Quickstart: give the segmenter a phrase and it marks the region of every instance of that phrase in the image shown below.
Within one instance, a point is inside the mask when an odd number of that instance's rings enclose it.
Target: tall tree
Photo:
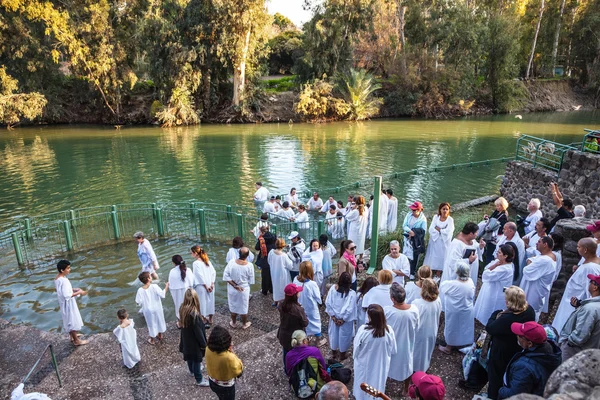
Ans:
[[[552,63],[551,61],[552,69],[552,75],[555,75],[556,62],[557,58],[559,43],[561,28],[562,20],[566,3],[566,0],[561,0],[560,10],[559,12],[554,38],[552,53]]]
[[[541,0],[540,3],[539,15],[538,18],[532,45],[532,47],[527,67],[525,77],[527,79],[529,79],[533,64],[537,42],[541,24],[544,11],[545,7],[545,0]]]

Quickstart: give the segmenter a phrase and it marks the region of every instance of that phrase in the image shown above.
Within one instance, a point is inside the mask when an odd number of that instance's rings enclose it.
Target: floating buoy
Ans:
[[[522,121],[522,115],[516,115],[515,118],[517,119],[521,119]]]

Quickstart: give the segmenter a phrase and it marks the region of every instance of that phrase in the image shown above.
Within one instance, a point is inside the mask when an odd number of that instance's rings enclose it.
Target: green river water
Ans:
[[[380,120],[362,123],[233,125],[206,125],[182,128],[134,127],[116,130],[111,127],[85,126],[62,126],[30,127],[0,132],[0,226],[14,219],[62,210],[109,204],[143,202],[200,201],[251,206],[255,180],[260,180],[273,193],[287,193],[292,185],[302,191],[340,186],[377,175],[403,171],[425,166],[441,166],[472,161],[514,156],[516,140],[520,134],[539,136],[562,143],[581,142],[584,128],[600,129],[600,112],[581,111],[568,113],[524,114],[521,120],[512,115],[467,118],[448,121],[412,120]],[[70,276],[73,286],[90,290],[89,295],[78,300],[85,325],[84,332],[109,331],[116,325],[116,309],[125,306],[136,319],[136,324],[143,327],[143,318],[138,318],[134,301],[137,284],[131,285],[140,269],[134,240],[128,243],[72,254],[73,270]],[[46,330],[62,330],[54,288],[55,268],[20,268],[13,264],[0,262],[0,317],[16,322],[29,323]],[[385,187],[391,187],[399,199],[401,219],[407,204],[415,200],[423,201],[429,217],[440,201],[455,203],[497,192],[504,165],[497,164],[492,166],[403,177],[383,182]],[[162,287],[171,267],[170,257],[182,253],[191,267],[190,242],[157,240],[153,243],[162,267],[159,271]],[[208,250],[220,280],[227,244],[203,243]],[[167,320],[175,319],[172,300],[169,294],[163,303]],[[225,286],[219,282],[217,294],[219,304],[226,301]],[[338,195],[345,203],[347,192]],[[321,191],[322,198],[332,194]]]

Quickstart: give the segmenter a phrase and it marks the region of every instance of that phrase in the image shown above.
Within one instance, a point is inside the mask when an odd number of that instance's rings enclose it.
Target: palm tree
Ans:
[[[380,105],[384,102],[381,98],[374,97],[373,93],[382,87],[375,82],[373,76],[364,70],[358,70],[350,69],[349,73],[338,76],[336,87],[342,94],[345,100],[350,107],[349,119],[354,120],[364,120],[378,113]]]

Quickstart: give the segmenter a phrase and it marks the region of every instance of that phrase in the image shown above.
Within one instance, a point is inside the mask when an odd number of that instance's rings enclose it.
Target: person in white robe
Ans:
[[[548,235],[550,227],[550,222],[546,218],[542,218],[537,221],[535,226],[535,230],[523,237],[523,240],[526,248],[526,252],[527,258],[533,257],[540,254],[536,249],[537,242],[543,237]]]
[[[256,191],[254,194],[253,198],[255,202],[264,202],[268,200],[270,196],[269,197],[269,192],[264,186],[263,188],[262,182],[256,182],[255,187],[256,187]]]
[[[333,273],[333,257],[337,254],[337,250],[333,244],[328,240],[328,235],[324,233],[320,235],[319,240],[320,247],[323,255],[322,268],[324,280],[323,284],[321,286],[321,293],[323,297],[325,296],[327,291],[326,284],[330,277]]]
[[[513,284],[518,285],[521,279],[522,274],[522,270],[525,264],[527,258],[525,249],[525,245],[518,232],[517,231],[517,225],[513,222],[507,222],[504,226],[503,231],[503,235],[499,236],[497,241],[496,248],[493,254],[494,258],[497,258],[497,253],[500,247],[508,242],[512,242],[516,246],[517,250],[513,263],[516,269],[518,265],[518,271],[515,272],[515,279],[513,279]]]
[[[305,250],[302,256],[302,261],[310,261],[312,265],[314,272],[314,280],[323,296],[325,291],[324,287],[326,283],[324,278],[323,263],[324,256],[323,255],[323,251],[319,242],[317,239],[311,239],[309,246]]]
[[[263,213],[260,218],[257,222],[255,226],[252,230],[253,235],[258,239],[261,234],[260,228],[264,226],[270,227],[269,226],[268,218],[268,214],[264,213]]]
[[[290,278],[293,280],[299,273],[299,266],[302,261],[302,257],[306,247],[306,244],[297,231],[293,231],[289,234],[288,238],[291,242],[288,249],[287,254],[288,258],[292,261],[293,266],[290,272]]]
[[[395,282],[390,289],[390,295],[393,305],[384,307],[385,316],[388,325],[393,329],[396,341],[396,346],[397,352],[391,356],[391,360],[388,377],[404,383],[403,397],[407,395],[410,381],[409,379],[415,369],[413,366],[413,359],[417,329],[419,325],[419,309],[414,305],[405,303],[405,293],[404,288]]]
[[[244,242],[242,238],[238,236],[234,238],[232,242],[232,247],[228,251],[226,257],[226,264],[233,260],[235,260],[239,258],[240,249],[245,246]],[[251,251],[248,256],[247,261],[251,263],[254,261],[254,255]]]
[[[564,239],[562,235],[557,233],[551,233],[550,235],[554,242],[553,253],[556,258],[556,264],[555,273],[552,282],[552,286],[556,282],[562,268],[562,250],[564,247]],[[546,296],[542,312],[547,313],[549,312],[550,298],[551,289]]]
[[[290,193],[285,196],[284,201],[287,201],[290,207],[295,210],[300,204],[297,193],[295,188],[290,189]]]
[[[52,400],[46,394],[37,392],[33,392],[25,394],[24,389],[25,383],[20,383],[11,393],[10,400]]]
[[[378,221],[379,220],[378,226],[378,230],[380,234],[386,234],[388,230],[387,226],[388,214],[388,199],[385,193],[381,193],[379,199]],[[373,214],[374,212],[374,206],[372,203],[369,209],[369,224],[367,234],[369,239],[371,238]],[[373,203],[373,201],[370,202]]]
[[[529,212],[528,216],[524,220],[524,231],[526,235],[534,231],[536,223],[543,217],[543,213],[540,210],[541,205],[540,200],[536,198],[532,198],[528,204],[527,208]]]
[[[234,329],[238,327],[237,320],[237,316],[240,315],[242,322],[242,328],[246,329],[252,325],[248,318],[248,312],[250,293],[250,285],[255,284],[254,265],[247,260],[250,253],[248,247],[242,247],[239,252],[239,258],[231,261],[227,265],[223,273],[223,281],[227,282],[228,304],[231,318],[230,325]]]
[[[180,307],[183,302],[184,292],[189,288],[193,288],[195,284],[193,271],[191,269],[187,268],[185,263],[180,255],[176,255],[172,257],[172,262],[175,267],[170,270],[168,279],[171,295],[173,299],[175,311],[178,320],[177,325],[179,328],[179,321],[180,317],[179,312]]]
[[[419,325],[416,333],[413,360],[413,371],[428,371],[432,356],[436,343],[442,306],[437,285],[433,280],[428,278],[423,280],[422,284],[423,288],[421,294],[418,299],[414,300],[413,305],[416,306],[419,312]]]
[[[486,266],[482,275],[482,285],[477,298],[474,309],[475,318],[483,324],[486,325],[490,317],[494,311],[503,309],[505,305],[505,297],[503,289],[511,286],[513,281],[514,273],[514,251],[511,245],[505,244],[498,249],[495,259]]]
[[[301,205],[298,206],[298,211],[291,220],[297,223],[297,226],[299,230],[305,230],[309,229],[310,226],[308,213],[306,211],[305,206],[301,204]]]
[[[454,240],[451,242],[446,255],[444,264],[444,268],[441,279],[442,283],[447,281],[456,279],[455,271],[457,263],[461,261],[468,263],[472,281],[477,283],[479,267],[479,261],[483,261],[483,255],[485,247],[485,243],[482,239],[478,244],[476,238],[478,234],[478,225],[471,222],[467,222]]]
[[[577,249],[580,256],[584,259],[584,263],[576,268],[573,274],[570,278],[566,286],[555,317],[551,325],[560,332],[568,319],[575,309],[570,303],[572,298],[574,297],[580,300],[585,300],[589,298],[590,294],[588,289],[589,283],[588,274],[596,275],[600,275],[600,258],[595,254],[598,247],[593,238],[586,238],[579,240],[577,245]]]
[[[393,276],[393,281],[404,287],[405,283],[405,278],[408,278],[410,274],[410,263],[408,259],[405,255],[400,253],[400,243],[396,240],[390,241],[390,254],[385,256],[382,262],[382,269],[390,271]]]
[[[355,253],[359,258],[364,254],[367,229],[369,220],[368,213],[365,206],[365,200],[363,196],[357,196],[354,200],[351,211],[346,216],[346,220],[350,223],[348,229],[348,239],[355,243],[357,247]]]
[[[299,294],[298,301],[304,309],[309,322],[305,332],[309,335],[313,335],[317,338],[318,346],[325,344],[326,342],[321,333],[321,321],[319,309],[319,305],[322,304],[322,300],[319,287],[314,280],[314,272],[313,267],[310,261],[303,261],[300,265],[299,275],[295,277],[293,283],[298,286],[300,286],[304,289]]]
[[[368,310],[368,323],[359,327],[353,341],[354,380],[353,389],[353,395],[356,400],[368,400],[373,398],[360,388],[361,383],[365,383],[371,386],[380,392],[385,394],[385,389],[388,373],[390,368],[391,358],[397,351],[396,339],[393,328],[387,324],[383,308],[378,305],[372,305]]]
[[[356,329],[367,322],[367,317],[366,312],[367,308],[366,304],[363,308],[364,296],[374,287],[379,285],[379,283],[375,277],[370,276],[365,279],[361,286],[357,291],[357,301],[356,299],[357,307],[357,318]]]
[[[290,272],[293,268],[293,264],[291,260],[283,250],[286,245],[284,239],[278,238],[276,242],[276,247],[269,252],[268,257],[268,261],[270,268],[271,276],[273,287],[273,301],[277,303],[284,300],[285,296],[284,290],[287,285],[292,282]]]
[[[209,259],[204,249],[197,245],[196,245],[191,248],[191,253],[195,260],[193,264],[193,269],[195,289],[200,299],[200,311],[205,323],[212,325],[215,312],[215,295],[216,271]]]
[[[389,306],[393,305],[392,301],[389,295],[389,291],[393,282],[392,272],[385,270],[380,270],[378,273],[378,279],[379,285],[376,286],[370,289],[368,293],[364,295],[362,307],[364,308],[368,308],[368,306],[373,304],[377,304],[383,307]]]
[[[308,211],[315,211],[319,212],[323,206],[323,202],[318,193],[314,192],[312,197],[308,200],[306,206]]]
[[[280,218],[284,223],[287,222],[291,221],[295,214],[294,210],[291,208],[288,201],[284,201],[282,205],[282,207],[277,213],[278,218]]]
[[[553,245],[552,237],[544,236],[537,242],[537,249],[541,255],[528,259],[526,265],[523,269],[523,277],[521,281],[521,287],[526,294],[527,301],[536,313],[536,322],[544,306],[546,296],[551,288],[553,279],[556,269],[556,258],[552,251]]]
[[[134,367],[141,359],[140,353],[137,344],[137,339],[134,321],[128,318],[128,312],[124,309],[120,309],[117,313],[120,324],[113,331],[120,345],[123,359],[123,364],[130,369]]]
[[[436,271],[436,275],[439,279],[444,268],[444,263],[447,251],[454,235],[454,221],[450,214],[450,204],[445,202],[439,205],[437,214],[433,218],[428,230],[429,234],[429,240],[425,257],[423,264],[428,266],[434,271]]]
[[[71,342],[76,346],[88,344],[88,340],[81,340],[78,332],[83,326],[83,322],[75,298],[87,294],[87,292],[79,288],[72,288],[71,282],[67,278],[71,271],[71,263],[67,260],[60,260],[57,264],[58,273],[55,279],[55,286],[62,318],[64,331],[70,335]]]
[[[332,214],[331,212],[327,213],[326,220],[325,220],[328,227],[328,232],[330,236],[331,234],[332,239],[343,239],[345,236],[345,231],[346,223],[343,216],[342,212],[338,210]]]
[[[327,295],[326,302],[326,312],[330,318],[328,331],[330,346],[333,353],[333,358],[341,361],[346,358],[346,353],[350,348],[354,334],[354,322],[357,317],[357,311],[356,292],[350,288],[352,284],[350,275],[345,271],[340,277],[337,284],[331,286]]]
[[[397,228],[398,218],[398,200],[395,196],[394,198],[392,189],[386,189],[386,195],[388,199],[387,226],[387,230],[390,232],[395,232]]]
[[[428,265],[422,265],[417,271],[416,277],[416,281],[410,281],[405,285],[406,297],[406,303],[412,304],[417,299],[421,298],[422,284],[425,279],[432,279],[432,271]]]
[[[140,307],[146,321],[149,335],[148,343],[153,345],[156,343],[155,338],[162,342],[164,332],[166,332],[166,325],[162,303],[162,299],[164,299],[169,288],[169,283],[167,282],[164,289],[161,290],[157,284],[153,284],[151,275],[147,271],[140,274],[139,278],[143,285],[137,292],[135,301]]]
[[[330,196],[326,202],[324,203],[319,211],[319,212],[324,213],[328,213],[333,205],[334,208],[336,212],[338,207],[338,206],[336,201],[333,196]]]
[[[442,304],[442,309],[445,314],[445,322],[444,337],[446,342],[446,346],[439,346],[438,349],[449,355],[454,347],[463,347],[472,344],[474,339],[474,326],[473,305],[475,293],[475,286],[470,276],[470,267],[465,261],[459,261],[455,270],[456,279],[442,282],[440,286],[440,296]]]
[[[158,280],[158,276],[156,272],[159,268],[157,257],[150,242],[146,239],[143,232],[139,231],[132,236],[136,239],[138,244],[138,248],[137,253],[139,259],[142,265],[142,272],[149,272],[152,276],[153,279]]]
[[[276,197],[271,195],[269,201],[266,201],[263,206],[263,213],[266,213],[270,218],[271,214],[276,214],[278,210],[277,208]]]

